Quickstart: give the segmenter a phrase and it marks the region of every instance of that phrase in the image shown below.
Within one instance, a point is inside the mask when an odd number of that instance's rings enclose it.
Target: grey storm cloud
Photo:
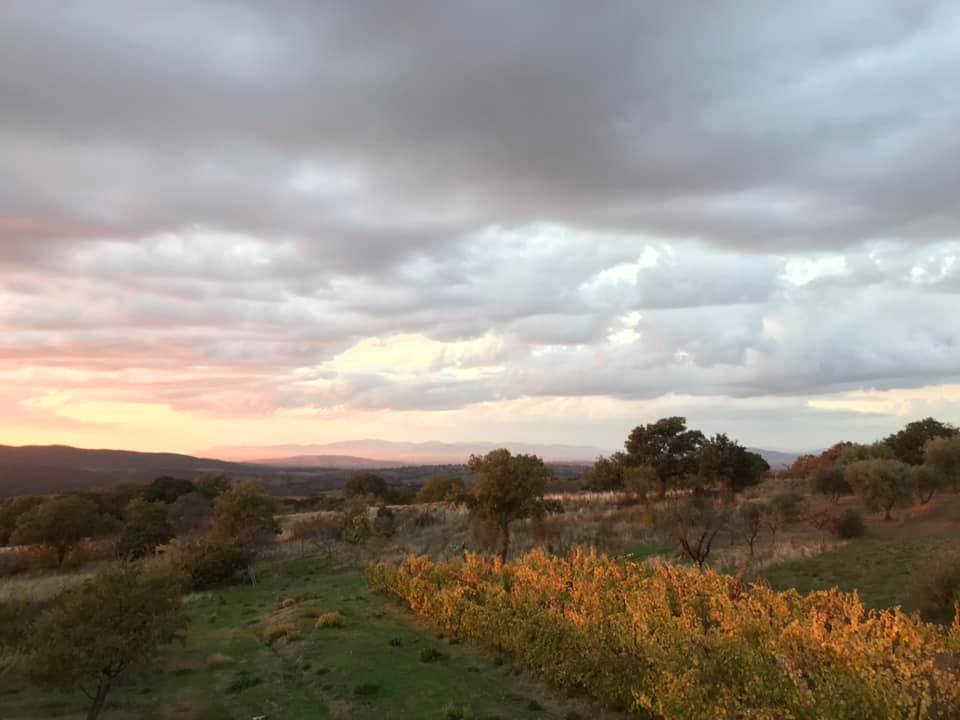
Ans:
[[[213,407],[232,384],[241,389],[230,408],[353,403],[358,407],[443,409],[524,395],[604,395],[648,398],[672,392],[744,396],[919,385],[956,379],[960,367],[959,134],[960,7],[950,2],[772,4],[768,2],[699,3],[573,2],[113,2],[52,4],[13,0],[0,9],[0,351],[14,363],[119,370],[136,367],[208,373],[209,394],[171,378],[147,387],[128,379],[132,393],[154,392],[176,405]],[[365,338],[417,333],[442,342],[481,338],[492,331],[502,343],[483,378],[445,376],[432,366],[419,377],[351,374],[324,391],[303,390],[303,378],[329,376],[331,359]],[[798,282],[794,265],[822,261],[842,265]]]

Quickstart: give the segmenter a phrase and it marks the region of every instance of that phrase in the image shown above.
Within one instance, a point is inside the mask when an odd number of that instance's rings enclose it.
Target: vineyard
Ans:
[[[510,654],[560,689],[592,696],[606,706],[664,720],[699,718],[808,719],[960,719],[960,613],[949,630],[896,610],[867,611],[856,595],[833,590],[802,595],[795,591],[777,592],[761,584],[745,585],[733,577],[665,564],[645,565],[580,551],[561,558],[535,551],[507,565],[470,554],[462,561],[442,565],[421,557],[411,557],[398,566],[380,562],[367,568],[371,587],[396,598],[457,637],[471,638]]]

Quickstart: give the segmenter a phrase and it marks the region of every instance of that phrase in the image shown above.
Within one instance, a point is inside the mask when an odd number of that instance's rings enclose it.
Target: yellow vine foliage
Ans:
[[[457,636],[475,639],[510,653],[559,688],[588,693],[606,706],[668,720],[690,719],[815,720],[960,719],[960,613],[951,630],[930,624],[898,610],[868,611],[856,595],[835,590],[801,595],[795,591],[777,592],[760,583],[743,588],[736,578],[667,564],[647,565],[622,561],[580,550],[561,558],[535,551],[507,565],[472,554],[456,563],[437,564],[424,557],[410,557],[399,566],[383,563],[368,567],[368,580],[373,588],[395,597]]]

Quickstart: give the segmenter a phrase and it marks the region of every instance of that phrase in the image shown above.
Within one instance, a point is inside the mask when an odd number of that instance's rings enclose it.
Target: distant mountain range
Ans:
[[[609,454],[597,447],[559,444],[507,443],[477,442],[473,443],[413,442],[396,442],[372,439],[363,439],[322,444],[261,446],[257,447],[231,446],[213,448],[203,453],[211,456],[233,461],[306,466],[321,458],[348,458],[365,463],[374,462],[395,465],[459,464],[466,463],[471,454],[482,454],[498,448],[507,447],[514,452],[538,455],[548,462],[579,463],[591,463],[598,455]]]
[[[360,470],[377,470],[391,482],[418,482],[438,471],[436,466],[461,467],[472,454],[480,454],[504,445],[493,443],[399,443],[375,440],[361,440],[319,445],[292,445],[220,448],[209,451],[215,458],[178,454],[78,448],[67,446],[0,446],[0,497],[24,494],[37,494],[104,487],[124,483],[145,483],[164,474],[191,477],[205,471],[221,471],[237,479],[258,479],[278,494],[310,494],[340,486],[350,473]],[[605,452],[595,447],[548,444],[508,443],[512,451],[540,455],[565,477],[576,477],[580,471],[572,466],[586,464]],[[789,466],[797,455],[757,449],[774,470]]]
[[[334,467],[363,469],[379,467],[394,467],[410,465],[463,464],[473,454],[482,454],[501,447],[508,447],[514,452],[535,454],[552,463],[591,463],[599,456],[611,453],[597,447],[577,445],[518,443],[490,443],[396,442],[372,439],[363,439],[322,444],[257,446],[227,446],[210,449],[203,454],[239,462],[251,462],[284,467]],[[761,449],[749,448],[763,456],[774,470],[788,467],[796,458],[797,454]]]

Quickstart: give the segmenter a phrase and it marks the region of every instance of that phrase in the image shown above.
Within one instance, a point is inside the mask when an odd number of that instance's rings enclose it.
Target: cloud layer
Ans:
[[[500,440],[505,418],[489,408],[525,408],[528,435],[544,424],[534,406],[566,413],[554,439],[576,440],[594,407],[608,447],[664,397],[679,396],[710,425],[736,424],[766,403],[816,417],[852,408],[847,433],[865,433],[857,392],[912,391],[908,405],[880,403],[891,424],[949,395],[941,388],[960,377],[960,162],[960,96],[952,70],[960,64],[960,11],[951,3],[903,3],[880,12],[869,2],[790,8],[748,1],[713,9],[699,4],[571,3],[290,3],[262,3],[68,4],[54,11],[26,1],[6,5],[0,29],[0,297],[0,394],[12,438],[52,440],[90,424],[88,438],[110,436],[97,425],[125,415],[146,434],[150,423],[205,422],[211,445],[226,441],[231,426],[283,418],[286,439],[320,439],[347,416],[394,436],[407,432],[411,412],[423,421],[413,432],[433,432],[435,414],[459,418],[456,432]],[[780,447],[805,447],[820,441],[812,421],[784,429]],[[942,408],[948,419],[960,416],[949,398]]]

